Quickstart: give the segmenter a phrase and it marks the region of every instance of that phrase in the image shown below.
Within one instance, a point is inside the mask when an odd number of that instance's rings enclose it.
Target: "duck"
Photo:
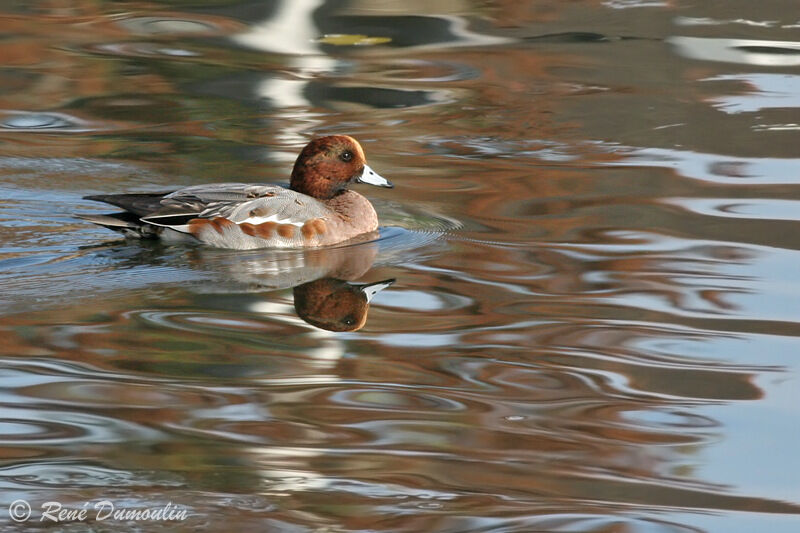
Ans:
[[[313,139],[302,149],[294,164],[288,189],[278,185],[239,183],[219,183],[189,186],[168,192],[92,195],[83,198],[119,207],[124,211],[100,215],[76,215],[80,218],[131,237],[161,239],[168,242],[197,242],[214,247],[240,250],[266,248],[311,248],[335,245],[378,230],[378,215],[367,198],[347,187],[354,183],[363,183],[392,189],[392,183],[378,174],[367,165],[364,150],[356,139],[347,135],[332,135]]]

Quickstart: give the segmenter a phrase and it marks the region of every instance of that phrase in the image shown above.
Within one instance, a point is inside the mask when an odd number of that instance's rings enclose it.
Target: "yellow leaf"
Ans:
[[[318,42],[339,46],[368,46],[382,44],[391,42],[391,38],[385,37],[370,37],[365,35],[347,34],[327,34],[318,40]]]

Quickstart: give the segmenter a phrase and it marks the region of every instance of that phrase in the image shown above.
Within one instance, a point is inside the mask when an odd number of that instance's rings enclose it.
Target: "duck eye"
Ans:
[[[353,158],[353,153],[350,151],[345,151],[340,155],[340,159],[345,162],[350,162]]]

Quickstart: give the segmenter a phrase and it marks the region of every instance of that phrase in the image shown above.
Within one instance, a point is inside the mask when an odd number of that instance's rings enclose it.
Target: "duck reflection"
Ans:
[[[335,278],[323,278],[294,287],[293,292],[295,309],[299,317],[309,324],[329,331],[342,332],[359,330],[365,325],[371,299],[379,292],[394,283],[396,279],[390,279],[368,284],[355,284]]]
[[[204,283],[198,288],[201,293],[227,293],[233,296],[236,307],[245,307],[256,312],[282,317],[293,314],[290,306],[264,297],[265,293],[292,288],[294,312],[306,323],[317,328],[335,332],[357,331],[365,326],[371,298],[394,283],[394,279],[365,283],[357,281],[364,278],[373,267],[378,251],[378,244],[374,240],[343,247],[287,251],[264,250],[241,254],[233,254],[200,248],[193,250],[191,255],[193,268],[211,273],[216,279],[213,284]],[[371,234],[365,238],[375,238],[378,234]]]

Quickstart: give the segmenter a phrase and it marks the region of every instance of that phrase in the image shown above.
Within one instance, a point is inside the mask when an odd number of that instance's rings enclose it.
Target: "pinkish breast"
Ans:
[[[326,233],[319,236],[323,244],[332,244],[353,238],[358,235],[375,231],[378,227],[378,219],[377,214],[369,200],[354,191],[346,190],[330,200],[324,202],[329,209],[337,215],[327,222]]]

